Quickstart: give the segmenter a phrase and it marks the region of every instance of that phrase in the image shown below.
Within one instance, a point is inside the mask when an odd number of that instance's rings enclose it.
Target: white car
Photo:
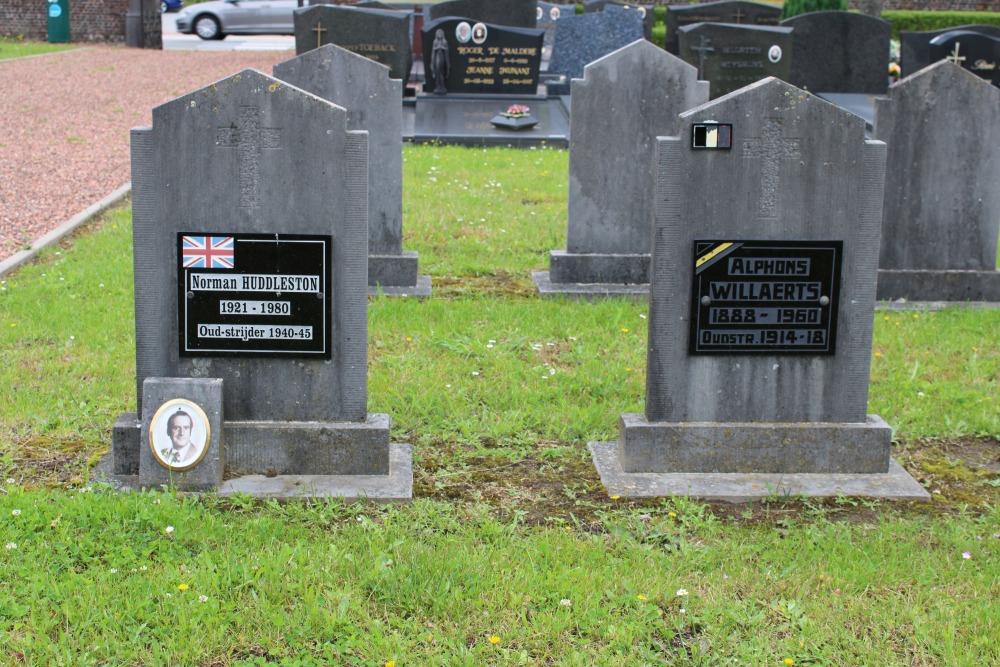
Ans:
[[[204,40],[222,39],[229,34],[277,34],[294,35],[293,11],[299,7],[298,0],[215,0],[185,7],[177,16],[176,23],[179,33],[196,34]]]

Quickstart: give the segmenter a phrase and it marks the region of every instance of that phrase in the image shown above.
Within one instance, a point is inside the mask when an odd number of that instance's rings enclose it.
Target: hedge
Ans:
[[[890,10],[882,12],[881,18],[892,22],[892,38],[898,40],[902,31],[916,31],[920,32],[945,29],[951,27],[966,25],[991,25],[1000,26],[1000,12],[942,11],[919,11]]]

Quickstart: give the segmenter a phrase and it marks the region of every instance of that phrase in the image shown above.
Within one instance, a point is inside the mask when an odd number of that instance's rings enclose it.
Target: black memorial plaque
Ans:
[[[177,234],[178,279],[178,325],[181,356],[297,356],[331,358],[332,298],[330,292],[332,237],[327,235],[263,234],[224,234],[199,232]]]
[[[544,36],[544,30],[523,28],[514,28],[476,22],[465,18],[447,17],[424,25],[422,31],[425,77],[424,92],[439,94],[454,93],[532,95],[537,94]]]
[[[802,354],[833,355],[836,350],[836,332],[843,241],[747,241],[695,240],[694,245],[694,266],[689,354]]]

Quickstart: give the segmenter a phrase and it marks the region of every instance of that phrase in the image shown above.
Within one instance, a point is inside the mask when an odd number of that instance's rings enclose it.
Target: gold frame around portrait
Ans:
[[[150,449],[155,461],[172,472],[182,472],[193,468],[201,463],[211,446],[211,426],[207,416],[200,406],[190,399],[175,398],[165,401],[154,413],[149,424],[148,437]],[[173,466],[164,461],[157,451],[156,442],[158,437],[163,437],[156,433],[156,426],[164,412],[175,406],[183,406],[193,411],[192,420],[196,417],[200,419],[205,432],[205,442],[201,452],[195,461],[183,466]]]

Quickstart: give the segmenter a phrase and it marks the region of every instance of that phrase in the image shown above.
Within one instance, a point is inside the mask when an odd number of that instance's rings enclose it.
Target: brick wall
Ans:
[[[71,42],[125,42],[125,17],[128,10],[129,0],[69,0]],[[22,35],[27,39],[42,41],[47,40],[47,0],[0,0],[0,36],[15,37]]]

